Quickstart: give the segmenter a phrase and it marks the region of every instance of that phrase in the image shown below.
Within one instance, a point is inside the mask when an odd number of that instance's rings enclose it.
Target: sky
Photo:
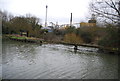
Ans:
[[[18,16],[27,14],[31,14],[41,19],[41,23],[44,24],[45,20],[46,6],[47,4],[48,6],[47,22],[49,25],[49,22],[53,22],[54,23],[58,22],[58,24],[69,24],[70,22],[70,15],[72,12],[73,16],[73,23],[78,23],[82,21],[85,21],[86,20],[86,16],[89,15],[89,4],[90,0],[0,0],[0,10],[9,12],[10,13],[16,16],[16,15]]]

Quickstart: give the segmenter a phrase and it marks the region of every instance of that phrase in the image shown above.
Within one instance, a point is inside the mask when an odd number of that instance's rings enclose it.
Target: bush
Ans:
[[[89,43],[93,42],[93,37],[94,39],[93,32],[90,32],[86,30],[84,30],[80,28],[79,27],[76,31],[77,36],[78,35],[83,39],[84,43]]]
[[[83,43],[83,42],[82,38],[74,33],[69,33],[64,36],[64,41],[68,43],[79,44]]]
[[[120,38],[119,37],[120,35],[118,31],[120,30],[120,29],[111,27],[107,28],[106,29],[107,34],[104,36],[103,37],[99,42],[98,40],[98,45],[104,46],[107,47],[119,47]]]

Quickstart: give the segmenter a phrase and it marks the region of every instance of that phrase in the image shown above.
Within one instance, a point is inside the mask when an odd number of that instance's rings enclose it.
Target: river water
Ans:
[[[73,48],[73,46],[58,44],[44,44],[41,46],[37,44],[25,43],[13,41],[10,41],[4,40],[2,44],[3,47],[2,52],[2,78],[5,79],[117,79],[118,77],[118,57],[117,55],[107,54],[97,53],[98,48],[83,47],[79,46],[78,49],[79,49],[76,53]]]

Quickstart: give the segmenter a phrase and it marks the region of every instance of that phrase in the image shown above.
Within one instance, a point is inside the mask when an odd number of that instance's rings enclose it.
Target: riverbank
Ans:
[[[6,35],[2,36],[5,38],[5,37],[11,40],[20,41],[20,42],[33,43],[42,44],[43,39],[33,37],[29,37],[17,35]]]
[[[3,35],[3,37],[7,37],[8,39],[22,42],[30,43],[34,43],[41,44],[39,45],[50,43],[48,44],[53,43],[51,44],[55,43],[53,44],[59,44],[70,45],[74,46],[74,45],[86,47],[98,48],[99,49],[98,52],[100,52],[112,54],[119,54],[120,52],[120,50],[117,48],[105,47],[93,44],[79,44],[73,43],[69,43],[62,41],[58,42],[52,41],[46,41],[43,39],[33,37],[29,37],[17,35]]]

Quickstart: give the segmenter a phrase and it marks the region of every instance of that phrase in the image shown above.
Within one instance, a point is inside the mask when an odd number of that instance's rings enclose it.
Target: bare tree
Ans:
[[[94,0],[94,1],[90,3],[90,10],[100,18],[103,20],[105,21],[103,22],[108,22],[111,23],[109,22],[120,24],[120,0],[98,0],[100,1],[96,0],[97,1]]]

